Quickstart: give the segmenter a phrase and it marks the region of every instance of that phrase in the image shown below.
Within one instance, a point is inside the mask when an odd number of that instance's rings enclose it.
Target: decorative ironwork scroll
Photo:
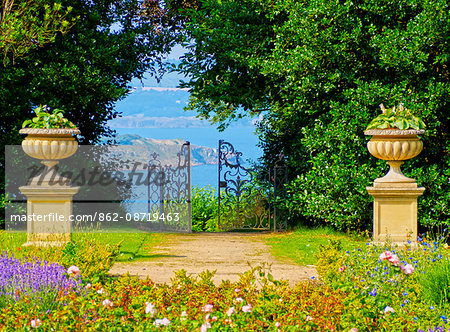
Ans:
[[[272,230],[286,229],[287,226],[286,221],[278,208],[280,200],[284,197],[285,189],[284,185],[287,181],[287,168],[280,163],[273,168],[265,172],[263,169],[249,168],[242,166],[241,161],[242,153],[235,150],[231,143],[219,140],[218,173],[218,223],[221,230],[243,229],[266,230]]]
[[[177,166],[167,165],[162,166],[156,153],[152,154],[152,158],[147,165],[147,176],[148,180],[147,197],[147,217],[145,221],[141,222],[145,229],[157,231],[191,232],[191,218],[192,214],[191,209],[190,144],[191,143],[187,142],[182,145],[180,152],[177,153],[178,161]]]

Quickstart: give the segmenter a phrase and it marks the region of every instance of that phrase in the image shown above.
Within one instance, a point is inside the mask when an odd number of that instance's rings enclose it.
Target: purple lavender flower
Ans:
[[[46,302],[45,299],[54,299],[60,290],[66,291],[72,289],[79,292],[81,288],[81,280],[68,277],[65,268],[59,264],[36,260],[33,262],[22,261],[11,256],[11,258],[5,251],[0,257],[0,298],[4,298],[4,302],[9,303],[17,301],[23,296],[39,299],[40,302]]]

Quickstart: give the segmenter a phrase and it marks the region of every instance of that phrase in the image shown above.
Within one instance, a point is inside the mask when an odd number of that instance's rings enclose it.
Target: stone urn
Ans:
[[[369,152],[375,157],[379,159],[386,160],[390,167],[389,172],[383,177],[374,180],[374,187],[367,187],[367,191],[374,198],[373,207],[373,237],[374,243],[382,244],[388,242],[399,244],[408,244],[415,245],[417,237],[417,198],[422,195],[424,191],[424,187],[417,187],[417,183],[415,179],[406,177],[402,172],[400,168],[404,161],[412,158],[418,155],[423,149],[423,144],[417,135],[425,133],[423,130],[376,129],[366,130],[364,134],[373,136],[370,140],[367,145]]]
[[[42,164],[45,166],[43,172],[29,180],[28,185],[34,185],[47,186],[50,184],[56,186],[67,185],[66,179],[57,174],[55,167],[59,162],[59,160],[72,156],[76,151],[78,147],[78,143],[72,135],[80,134],[79,129],[51,129],[29,128],[24,128],[19,131],[20,134],[28,134],[22,143],[22,148],[25,153],[31,157],[36,159],[40,159]]]
[[[418,135],[423,134],[426,130],[419,130],[379,129],[372,129],[364,132],[365,135],[369,136],[373,136],[370,140],[367,145],[369,152],[375,157],[386,161],[390,168],[388,172],[384,177],[375,179],[375,184],[411,183],[417,183],[414,179],[406,177],[401,170],[401,166],[404,162],[404,161],[415,157],[423,150],[423,142],[419,139]]]
[[[71,235],[72,198],[80,188],[71,186],[71,180],[58,174],[56,167],[60,160],[72,156],[78,148],[78,144],[73,136],[81,132],[77,129],[50,129],[26,128],[20,130],[20,134],[28,134],[22,143],[23,151],[32,158],[39,159],[44,166],[42,171],[36,176],[29,179],[26,185],[18,188],[27,198],[27,241],[24,246],[34,245],[39,246],[60,246],[70,241]]]

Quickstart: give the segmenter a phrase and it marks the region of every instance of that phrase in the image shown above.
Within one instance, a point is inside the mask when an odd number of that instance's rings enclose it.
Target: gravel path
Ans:
[[[156,283],[167,283],[174,276],[174,272],[183,269],[194,276],[207,269],[211,271],[217,270],[213,279],[216,284],[220,284],[221,280],[237,281],[239,274],[249,270],[249,265],[256,266],[262,263],[271,264],[271,273],[276,280],[288,280],[291,286],[301,281],[317,276],[315,266],[300,266],[290,261],[277,259],[270,252],[270,247],[263,240],[271,234],[259,233],[197,233],[195,234],[169,234],[166,242],[153,248],[151,253],[154,257],[150,261],[129,263],[116,263],[110,271],[110,275],[122,275],[128,272],[132,275],[136,275],[142,278],[148,277]]]

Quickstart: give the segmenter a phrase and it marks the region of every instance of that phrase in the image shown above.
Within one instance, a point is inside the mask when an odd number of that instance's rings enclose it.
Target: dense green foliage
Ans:
[[[450,304],[450,260],[439,261],[439,262],[428,269],[423,277],[420,282],[422,287],[424,296],[434,305],[443,306]]]
[[[202,188],[198,187],[194,187],[192,191],[192,198],[191,202],[192,206],[192,231],[195,232],[207,231],[210,232],[218,231],[218,200],[215,188],[210,186]]]
[[[118,116],[118,112],[114,110],[115,103],[127,95],[129,89],[128,84],[132,78],[140,78],[146,73],[150,75],[158,73],[164,55],[173,46],[176,38],[171,29],[163,28],[158,20],[162,14],[156,10],[151,10],[136,0],[119,1],[115,0],[104,0],[84,1],[64,0],[60,3],[65,8],[72,8],[65,18],[69,21],[77,20],[67,33],[56,35],[55,39],[39,48],[33,49],[15,60],[14,64],[3,68],[0,72],[0,150],[4,151],[4,145],[20,144],[22,138],[18,133],[23,121],[32,117],[32,109],[40,104],[66,110],[65,116],[73,121],[82,133],[78,138],[80,144],[90,144],[98,142],[102,136],[111,137],[112,130],[106,125],[107,121]],[[3,167],[0,167],[0,188],[4,188],[4,178]],[[4,152],[0,156],[0,165],[4,165]]]
[[[235,0],[221,1],[205,0],[197,10],[187,11],[186,43],[189,50],[179,69],[190,78],[183,86],[192,89],[190,108],[196,109],[199,115],[223,126],[233,119],[246,115],[258,115],[262,117],[259,133],[264,153],[263,164],[270,165],[281,152],[287,159],[292,179],[290,186],[291,197],[286,204],[300,218],[313,223],[330,224],[340,229],[368,229],[372,219],[372,200],[365,188],[388,169],[386,164],[370,156],[366,148],[367,139],[363,133],[368,123],[378,114],[378,104],[397,105],[401,102],[427,124],[427,131],[423,138],[425,148],[421,155],[406,163],[403,171],[427,189],[419,201],[419,221],[424,226],[450,222],[450,155],[449,151],[450,113],[449,52],[450,14],[445,0],[381,1],[376,0],[354,1]]]
[[[55,41],[57,33],[66,33],[76,18],[66,19],[67,14],[71,11],[71,7],[64,8],[60,3],[55,3],[50,0],[3,0],[0,4],[0,54],[2,58],[4,66],[12,65],[17,57],[23,56],[31,50],[51,42]]]

